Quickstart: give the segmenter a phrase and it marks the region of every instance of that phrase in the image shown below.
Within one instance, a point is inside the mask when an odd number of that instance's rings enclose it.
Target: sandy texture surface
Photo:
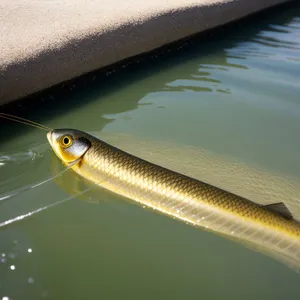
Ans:
[[[288,1],[286,0],[135,0],[88,0],[0,0],[0,104],[5,103],[78,76],[85,73],[111,64],[132,56],[149,51],[187,36],[227,23],[268,7]]]

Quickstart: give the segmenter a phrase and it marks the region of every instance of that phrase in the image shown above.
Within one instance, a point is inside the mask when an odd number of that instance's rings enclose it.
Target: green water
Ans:
[[[254,191],[252,200],[271,201],[276,197],[294,205],[297,214],[300,171],[299,151],[300,147],[300,4],[291,4],[262,14],[224,29],[165,50],[157,56],[143,58],[138,62],[121,66],[106,73],[97,72],[69,84],[60,86],[30,98],[30,103],[21,102],[5,110],[43,123],[54,128],[71,127],[94,133],[120,147],[134,150],[142,155],[197,177],[225,187],[231,178],[229,189],[239,189],[241,194],[252,186],[260,185],[258,191]],[[211,233],[205,232],[133,204],[107,191],[97,190],[78,198],[60,204],[0,228],[0,299],[103,299],[300,299],[300,276],[280,262]],[[1,121],[0,164],[0,192],[7,194],[17,189],[44,180],[64,169],[48,148],[45,132]],[[0,223],[11,220],[40,208],[49,206],[74,194],[85,185],[74,173],[66,173],[62,177],[0,203]],[[277,193],[275,179],[281,184],[282,195]],[[232,162],[238,162],[236,168],[229,172]]]

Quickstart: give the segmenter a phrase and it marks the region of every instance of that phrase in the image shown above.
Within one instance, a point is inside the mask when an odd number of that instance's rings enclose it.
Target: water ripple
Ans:
[[[11,189],[13,184],[14,188],[18,183],[17,179],[28,177],[28,173],[31,170],[36,169],[39,165],[43,163],[44,155],[46,151],[49,151],[49,147],[46,148],[46,144],[41,144],[36,146],[35,146],[28,150],[20,151],[14,153],[10,152],[0,152],[0,166],[1,170],[0,175],[0,188],[2,193],[3,191],[2,187]],[[11,176],[7,176],[8,173]]]
[[[271,90],[276,90],[279,84],[283,89],[296,88],[299,82],[294,80],[294,72],[298,72],[300,57],[299,18],[293,18],[289,23],[283,24],[271,24],[265,29],[258,32],[249,40],[239,42],[232,47],[228,47],[224,50],[225,54],[222,60],[222,56],[211,56],[211,63],[208,65],[209,57],[199,58],[199,68],[194,70],[185,76],[166,83],[163,89],[164,91],[175,92],[189,91],[209,93],[223,93],[231,94],[240,89],[236,84],[236,79],[244,80],[247,78],[248,82],[242,83],[243,89],[248,84],[253,89],[255,85],[259,85],[263,84]]]

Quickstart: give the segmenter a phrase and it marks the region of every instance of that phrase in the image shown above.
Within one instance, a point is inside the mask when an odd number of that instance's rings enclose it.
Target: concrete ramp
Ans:
[[[0,104],[4,104],[67,80],[77,77],[85,73],[104,67],[133,56],[150,51],[183,38],[227,23],[272,6],[287,2],[287,0],[129,0],[125,1],[115,0],[0,0]]]

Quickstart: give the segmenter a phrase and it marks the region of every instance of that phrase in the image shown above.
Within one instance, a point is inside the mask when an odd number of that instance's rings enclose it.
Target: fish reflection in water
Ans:
[[[276,175],[259,170],[249,168],[247,165],[229,160],[199,149],[187,146],[178,148],[170,143],[155,143],[148,141],[138,141],[126,135],[121,136],[107,137],[106,141],[133,154],[144,158],[153,163],[158,164],[189,176],[200,179],[239,195],[246,196],[263,205],[286,200],[285,203],[292,213],[295,219],[299,219],[300,213],[300,203],[296,200],[295,195],[299,195],[300,187],[296,181],[291,180],[287,181]],[[228,224],[217,217],[204,214],[200,221],[202,223],[208,221],[213,217],[216,224],[211,227],[207,226],[202,226],[208,230],[212,230],[229,239],[240,242],[253,250],[259,251],[276,259],[286,264],[296,270],[300,268],[300,240],[295,236],[289,240],[289,234],[282,234],[282,231],[271,230],[265,229],[263,225],[257,227],[261,228],[257,231],[253,228],[246,228],[244,223],[243,218],[236,218],[230,228],[225,230],[230,234],[224,234],[224,229]],[[74,195],[81,192],[86,188],[86,184],[81,177],[71,172],[55,179],[58,184],[69,193]],[[97,198],[101,202],[102,200],[95,189],[92,194],[86,195],[82,194],[81,199],[91,202],[97,203]],[[185,214],[185,210],[184,205],[173,214],[169,216],[183,219],[179,216]],[[55,157],[53,160],[53,172],[56,173],[55,167],[61,164]],[[288,254],[278,251],[278,242],[282,247],[282,249],[289,249]],[[262,235],[265,240],[270,240],[270,242],[263,246],[260,242]],[[195,207],[192,215],[200,215],[201,207],[197,214],[197,208]],[[241,226],[244,231],[242,238],[239,237]],[[192,223],[187,216],[184,220],[188,223]],[[272,240],[277,247],[272,247]],[[260,193],[263,189],[264,194]],[[68,180],[65,176],[69,176]]]

